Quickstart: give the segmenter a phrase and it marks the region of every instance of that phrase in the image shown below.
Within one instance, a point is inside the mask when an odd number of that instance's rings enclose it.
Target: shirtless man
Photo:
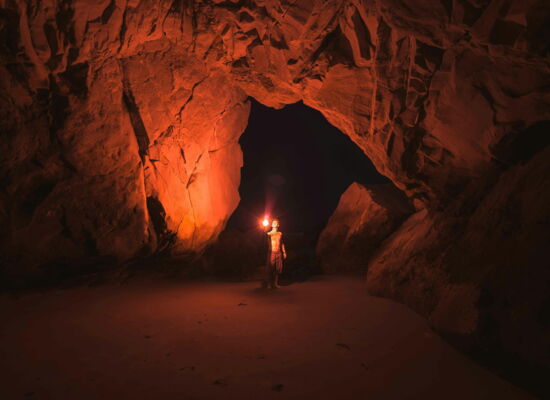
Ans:
[[[283,259],[286,259],[286,250],[283,241],[283,234],[278,230],[279,226],[279,221],[275,218],[271,225],[271,231],[267,232],[268,238],[268,250],[266,270],[266,275],[263,283],[263,287],[269,287],[275,290],[278,286],[278,279],[279,275],[282,271],[283,265]]]

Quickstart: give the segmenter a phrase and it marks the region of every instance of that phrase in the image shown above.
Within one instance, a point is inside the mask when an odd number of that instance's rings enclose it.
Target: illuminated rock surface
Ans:
[[[372,185],[367,187],[357,183],[352,183],[342,195],[336,209],[319,237],[316,251],[320,261],[321,267],[324,272],[365,272],[370,259],[383,240],[389,236],[403,221],[413,211],[405,196],[391,184]]]
[[[547,1],[414,1],[414,7],[404,0],[193,1],[109,0],[98,1],[2,1],[0,16],[0,180],[0,236],[3,274],[28,276],[83,271],[96,262],[122,261],[163,251],[198,254],[214,241],[237,204],[241,151],[236,141],[246,125],[249,109],[247,95],[275,108],[302,99],[358,144],[382,173],[407,194],[419,212],[402,225],[369,269],[368,286],[373,293],[396,298],[429,317],[435,327],[490,351],[503,352],[549,366],[549,272],[547,259],[549,210],[548,154],[538,152],[548,144],[550,109],[547,27],[549,11]]]

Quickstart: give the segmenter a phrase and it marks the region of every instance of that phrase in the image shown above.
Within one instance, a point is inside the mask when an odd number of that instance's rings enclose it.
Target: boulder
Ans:
[[[323,272],[334,273],[357,272],[366,272],[368,262],[384,239],[390,235],[413,210],[405,195],[390,183],[366,186],[355,182],[350,185],[342,195],[337,207],[319,237],[316,252]]]
[[[545,249],[550,245],[550,236],[546,233],[550,222],[550,194],[546,189],[550,184],[550,178],[546,172],[550,147],[531,158],[508,168],[494,181],[487,184],[484,191],[468,191],[454,201],[443,211],[422,210],[410,216],[382,245],[379,252],[371,259],[367,274],[367,288],[371,294],[393,298],[406,303],[418,312],[427,316],[434,327],[465,349],[474,352],[481,358],[501,357],[501,367],[511,369],[517,376],[525,366],[518,359],[529,360],[530,367],[544,361],[540,354],[547,354],[550,349],[548,338],[549,321],[547,308],[549,291],[550,273]]]

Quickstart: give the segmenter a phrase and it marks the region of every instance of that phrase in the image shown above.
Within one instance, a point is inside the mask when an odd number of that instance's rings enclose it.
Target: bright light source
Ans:
[[[266,217],[262,222],[262,224],[265,228],[266,227],[269,225],[269,221]]]

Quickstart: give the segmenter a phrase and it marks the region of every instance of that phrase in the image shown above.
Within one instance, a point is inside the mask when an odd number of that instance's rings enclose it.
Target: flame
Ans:
[[[269,221],[267,217],[262,221],[262,225],[265,227],[267,227],[269,225]]]

